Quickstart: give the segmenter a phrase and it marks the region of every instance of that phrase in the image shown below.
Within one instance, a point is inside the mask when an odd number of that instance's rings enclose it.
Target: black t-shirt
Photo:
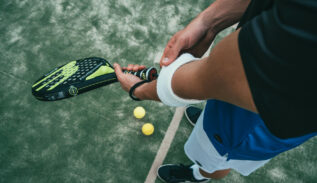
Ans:
[[[250,4],[240,23],[241,30],[239,36],[239,47],[242,60],[253,98],[260,115],[268,128],[274,135],[280,138],[288,138],[300,136],[317,131],[317,0],[253,0]]]

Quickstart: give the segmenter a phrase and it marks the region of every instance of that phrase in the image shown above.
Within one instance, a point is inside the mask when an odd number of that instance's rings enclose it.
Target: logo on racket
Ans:
[[[78,89],[76,87],[72,86],[70,86],[69,90],[69,94],[73,96],[77,95],[78,93]]]
[[[146,80],[147,78],[146,79],[146,75],[147,74],[143,73],[142,72],[141,79]]]

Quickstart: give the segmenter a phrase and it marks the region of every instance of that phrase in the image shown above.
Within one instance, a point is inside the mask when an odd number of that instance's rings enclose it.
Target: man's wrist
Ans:
[[[135,89],[133,95],[139,99],[142,100],[146,100],[146,99],[144,95],[144,86],[148,84],[149,83],[144,83],[144,84],[140,86]]]
[[[216,9],[216,6],[210,6],[199,15],[201,17],[199,17],[205,26],[209,28],[207,29],[215,34],[215,35],[221,31],[225,28],[227,28],[222,25],[225,24],[230,21],[231,21],[229,17],[225,16],[224,16],[223,12],[224,14],[223,10]]]
[[[244,13],[250,2],[250,0],[234,0],[230,1],[226,0],[218,0],[213,3],[196,17],[205,25],[205,26],[216,35],[217,33],[230,26],[238,22]]]
[[[199,19],[198,21],[207,29],[205,30],[210,30],[216,34],[221,30],[218,30],[217,27],[218,27],[217,25],[219,21],[217,17],[217,11],[214,11],[212,6],[209,7],[199,14],[197,18]]]
[[[154,80],[148,83],[145,83],[142,85],[136,88],[134,92],[134,96],[140,99],[141,100],[153,100],[160,101],[157,94],[156,89],[156,80]]]

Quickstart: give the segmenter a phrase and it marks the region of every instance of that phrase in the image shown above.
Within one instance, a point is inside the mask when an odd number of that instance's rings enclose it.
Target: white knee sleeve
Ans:
[[[179,57],[172,63],[168,66],[162,68],[159,76],[157,80],[157,92],[158,96],[163,103],[169,106],[177,107],[180,106],[185,106],[191,104],[199,103],[203,101],[199,100],[184,99],[179,97],[173,92],[171,82],[175,71],[181,66],[192,61],[198,60],[199,59],[194,57],[190,54],[188,53],[184,53],[186,54],[183,54]]]

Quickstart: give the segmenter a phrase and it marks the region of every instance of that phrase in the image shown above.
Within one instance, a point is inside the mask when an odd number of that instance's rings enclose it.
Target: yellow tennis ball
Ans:
[[[154,130],[154,126],[150,123],[147,123],[143,125],[142,128],[142,132],[143,134],[148,136],[152,134],[153,134]]]
[[[134,112],[134,116],[138,119],[140,119],[144,117],[146,112],[145,113],[145,109],[142,107],[139,106],[135,108],[133,114]]]

